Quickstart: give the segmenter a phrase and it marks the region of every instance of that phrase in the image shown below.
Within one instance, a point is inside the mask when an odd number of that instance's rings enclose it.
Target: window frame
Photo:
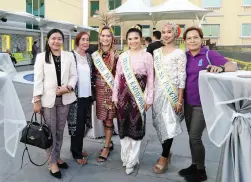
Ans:
[[[202,0],[201,2],[202,8],[221,8],[222,6],[222,0],[218,0],[221,2],[219,2],[219,6],[203,6],[203,2],[205,1],[209,1],[207,0]]]
[[[89,15],[90,17],[94,17],[96,11],[99,11],[100,7],[100,2],[96,0],[94,1],[95,0],[91,1],[90,2],[90,11]],[[98,3],[98,9],[94,12],[92,12],[92,4],[93,2]],[[93,13],[93,14],[92,15],[92,13]]]
[[[219,24],[202,24],[202,28],[201,26],[203,33],[204,37],[205,37],[208,38],[206,37],[211,38],[220,38],[221,29],[221,25]],[[211,35],[213,36],[207,35],[206,36],[203,30],[203,25],[218,25],[219,27],[219,35],[217,36]],[[210,31],[211,33],[211,30]]]
[[[115,26],[112,26],[112,28],[114,32],[114,37],[121,37],[121,31],[121,26],[117,25],[113,25]],[[120,34],[118,35],[116,35],[116,28],[119,28],[119,32]]]
[[[109,10],[113,10],[119,7],[119,6],[117,7],[115,7],[115,1],[117,0],[108,0],[108,2],[107,7],[108,5],[107,10],[111,11]],[[114,2],[113,5],[113,9],[110,8],[110,1],[113,1]],[[122,0],[118,0],[120,1],[120,6],[122,5]]]
[[[95,30],[91,30],[90,33],[90,42],[94,42],[98,41],[98,39],[99,33],[96,31]],[[92,33],[97,33],[97,40],[92,40]],[[99,28],[99,26],[90,26],[93,28]]]
[[[141,25],[142,27],[142,36],[145,37],[151,37],[151,26],[149,25]],[[149,35],[144,35],[143,29],[146,29],[148,28],[149,29]],[[147,27],[147,28],[146,28],[146,27]]]
[[[184,24],[179,24],[181,31],[179,38],[183,38],[183,34],[186,29],[185,27],[187,26]],[[182,28],[180,27],[183,26]],[[182,30],[183,28],[183,32]]]
[[[245,0],[242,0],[242,6],[247,7],[251,7],[251,0],[250,0],[250,4],[245,4],[245,1],[244,3]]]
[[[250,36],[243,36],[243,25],[250,25],[251,28],[251,23],[243,23],[241,24],[241,28],[240,35],[241,33],[240,37],[243,38],[251,38],[251,30],[250,32]]]

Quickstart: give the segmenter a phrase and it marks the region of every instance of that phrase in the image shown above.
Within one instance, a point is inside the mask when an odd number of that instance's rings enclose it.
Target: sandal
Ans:
[[[97,158],[97,162],[105,162],[109,156],[110,154],[110,149],[109,151],[110,147],[103,147],[109,150],[107,157],[101,156],[101,155]],[[101,159],[101,161],[98,160]],[[103,150],[103,149],[102,148],[102,150]]]
[[[83,157],[87,157],[88,155],[89,154],[85,151],[83,151],[82,154]]]
[[[165,158],[166,160],[165,164],[163,165],[158,164],[159,160],[158,158],[157,163],[153,168],[153,171],[157,174],[161,174],[165,172],[165,170],[168,166],[169,163],[170,165],[172,153],[170,153],[168,158]],[[162,158],[164,158],[163,156]]]
[[[109,151],[113,151],[114,150],[114,146],[113,141],[110,141],[109,148],[108,146],[109,150]],[[102,150],[101,148],[100,153],[102,153],[103,149]],[[105,147],[104,146],[104,148],[105,148]]]
[[[87,160],[83,157],[82,159],[76,159],[76,162],[81,165],[83,165],[87,164]]]

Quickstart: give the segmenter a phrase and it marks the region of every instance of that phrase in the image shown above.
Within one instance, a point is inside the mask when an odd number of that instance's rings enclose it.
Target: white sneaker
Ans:
[[[134,170],[133,166],[132,168],[126,168],[126,171],[125,171],[127,175],[130,175]]]

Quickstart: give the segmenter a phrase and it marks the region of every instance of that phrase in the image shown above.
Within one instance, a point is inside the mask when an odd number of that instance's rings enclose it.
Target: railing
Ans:
[[[219,7],[207,7],[209,8],[204,8],[213,12],[207,13],[207,16],[216,16],[221,15],[221,8]]]
[[[242,6],[242,13],[245,14],[251,14],[251,6]]]
[[[241,40],[242,44],[245,45],[251,45],[251,37],[242,37]]]

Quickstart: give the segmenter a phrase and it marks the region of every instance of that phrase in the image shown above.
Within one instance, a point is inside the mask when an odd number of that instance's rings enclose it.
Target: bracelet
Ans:
[[[182,106],[184,104],[179,103],[177,104]]]

